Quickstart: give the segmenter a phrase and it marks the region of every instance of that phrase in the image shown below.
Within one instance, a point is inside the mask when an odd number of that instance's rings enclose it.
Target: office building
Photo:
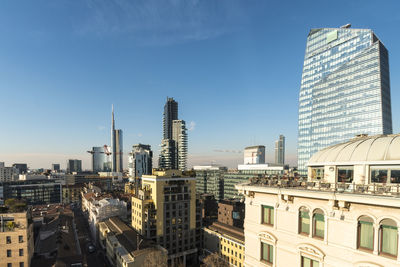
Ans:
[[[280,135],[278,140],[276,141],[275,142],[275,164],[280,165],[284,165],[285,163],[285,137],[282,135]]]
[[[67,162],[67,173],[70,173],[77,172],[75,173],[82,172],[82,161],[77,159],[69,159]]]
[[[107,168],[107,155],[105,150],[104,147],[93,147],[91,151],[87,151],[92,155],[92,171],[94,172],[98,172],[109,171]]]
[[[351,29],[349,24],[339,28],[320,28],[310,30],[307,40],[299,99],[298,144],[298,169],[301,174],[306,174],[307,170],[306,165],[311,156],[318,151],[328,146],[343,142],[359,134],[392,134],[392,124],[388,51],[371,29]]]
[[[215,199],[218,201],[224,198],[224,181],[223,176],[225,172],[228,172],[226,167],[215,166],[209,165],[202,166],[192,166],[196,174],[196,191],[198,194],[202,194],[206,193],[214,195]]]
[[[138,143],[140,144],[133,145],[131,153],[129,153],[128,162],[129,172],[129,176],[131,179],[138,178],[142,177],[142,175],[151,175],[152,173],[152,167],[153,153],[150,145],[146,145],[142,144]]]
[[[14,199],[24,199],[28,205],[38,205],[45,204],[62,203],[62,188],[61,184],[52,180],[47,179],[45,180],[32,180],[22,181],[0,182],[0,201],[13,198]]]
[[[245,266],[322,266],[326,267],[347,266],[379,266],[392,267],[400,265],[399,235],[400,217],[399,205],[400,201],[399,187],[400,183],[400,135],[390,135],[364,136],[323,149],[312,156],[308,163],[308,181],[300,181],[274,180],[269,185],[255,180],[236,186],[246,197],[245,220],[244,225],[245,233]]]
[[[187,176],[179,170],[154,170],[152,175],[143,175],[141,187],[136,195],[132,197],[132,227],[141,234],[144,238],[151,239],[161,246],[168,250],[168,258],[173,267],[175,262],[182,262],[188,266],[193,266],[197,261],[197,248],[201,246],[201,209],[199,199],[196,198],[195,182],[196,178]]]
[[[60,166],[61,165],[57,163],[53,163],[55,164],[52,164],[52,171],[55,172],[60,172],[61,171]]]
[[[28,168],[26,163],[15,163],[11,166],[17,169],[19,173],[19,174],[23,174],[27,172]]]
[[[13,181],[18,180],[19,174],[19,172],[17,168],[13,167],[6,167],[4,163],[5,162],[0,162],[0,182],[9,181]]]
[[[259,145],[258,146],[254,146],[246,147],[244,151],[244,164],[264,164],[265,162],[265,146]]]
[[[163,120],[163,138],[161,142],[161,149],[159,157],[159,162],[158,167],[165,169],[178,169],[182,171],[186,170],[187,164],[187,141],[188,143],[187,131],[185,121],[181,120],[178,120],[178,103],[172,98],[167,98],[167,101],[164,107]]]
[[[31,218],[31,210],[22,204],[13,202],[11,205],[0,207],[0,266],[15,266],[26,267],[30,266],[31,259],[33,255],[34,248],[33,225]]]
[[[182,171],[186,170],[187,160],[187,132],[186,125],[184,120],[173,120],[172,123],[172,138],[175,142],[175,155],[176,169],[178,169]]]
[[[120,129],[115,129],[114,108],[114,106],[112,106],[112,115],[111,136],[111,145],[112,153],[111,151],[112,163],[112,172],[122,172],[123,170],[123,141],[122,130]]]

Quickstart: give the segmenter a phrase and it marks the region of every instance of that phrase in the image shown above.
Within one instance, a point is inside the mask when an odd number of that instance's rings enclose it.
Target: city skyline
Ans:
[[[161,18],[155,19],[155,10],[137,16],[154,19],[142,24],[125,12],[119,13],[117,2],[102,5],[94,1],[82,3],[61,2],[49,4],[27,3],[27,10],[19,11],[19,5],[8,1],[0,12],[0,30],[6,38],[0,46],[1,94],[7,100],[0,107],[5,131],[0,132],[1,147],[0,158],[8,167],[17,162],[27,162],[29,167],[51,168],[51,163],[60,163],[63,169],[68,158],[82,159],[83,169],[90,169],[90,155],[85,152],[93,146],[101,146],[109,142],[109,107],[112,102],[118,107],[118,127],[124,131],[124,166],[127,166],[127,154],[134,143],[150,144],[154,151],[154,158],[158,158],[162,107],[165,96],[172,96],[177,99],[189,130],[188,166],[214,162],[231,167],[242,161],[244,147],[252,145],[266,145],[266,162],[274,162],[274,142],[279,133],[286,136],[286,161],[291,165],[297,165],[297,122],[298,94],[307,34],[311,28],[328,27],[336,28],[350,22],[353,28],[368,28],[373,30],[389,51],[391,76],[392,102],[399,98],[400,40],[395,34],[400,17],[395,11],[400,7],[399,2],[389,1],[393,9],[365,2],[348,3],[343,1],[334,6],[329,6],[330,14],[326,14],[327,3],[309,10],[300,3],[292,3],[291,13],[285,6],[257,1],[244,5],[238,2],[232,4],[222,1],[211,8],[209,3],[185,6],[179,1],[171,13],[161,12]],[[399,119],[400,107],[392,106],[393,133],[399,132]],[[122,27],[114,18],[119,16],[128,26]],[[208,10],[212,10],[206,23],[202,20]],[[159,19],[167,24],[158,31],[153,28],[161,25]],[[136,8],[131,3],[121,1],[128,8]],[[176,16],[179,10],[184,11],[188,16]],[[149,35],[140,31],[150,26]],[[284,107],[284,112],[276,112]]]

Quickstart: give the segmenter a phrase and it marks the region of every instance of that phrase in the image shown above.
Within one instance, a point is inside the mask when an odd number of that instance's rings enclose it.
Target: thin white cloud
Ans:
[[[101,131],[105,130],[105,126],[99,126],[96,128],[100,131]]]
[[[143,136],[142,133],[138,133],[137,135],[138,137],[142,137]]]
[[[84,24],[79,26],[78,32],[82,34],[96,34],[101,36],[105,36],[123,34],[128,34],[141,45],[165,45],[196,40],[203,40],[216,37],[236,30],[247,19],[243,8],[244,2],[232,0],[206,1],[190,0],[135,0],[86,0],[86,5],[88,9],[88,14],[87,19]]]
[[[194,131],[196,126],[196,123],[193,121],[191,121],[188,126],[189,126],[188,129],[190,131]]]

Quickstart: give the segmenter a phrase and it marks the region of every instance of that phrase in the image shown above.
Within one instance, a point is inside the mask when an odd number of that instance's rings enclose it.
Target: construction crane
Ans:
[[[91,154],[98,153],[103,153],[107,155],[108,156],[112,154],[108,149],[108,147],[109,146],[105,145],[102,147],[104,148],[104,152],[102,151],[96,151],[96,152],[92,150],[86,152]]]

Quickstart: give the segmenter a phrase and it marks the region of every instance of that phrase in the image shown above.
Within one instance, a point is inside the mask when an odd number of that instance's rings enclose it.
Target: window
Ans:
[[[388,174],[388,170],[382,170],[374,169],[372,170],[371,171],[371,182],[374,183],[386,183],[387,181]]]
[[[390,183],[400,183],[400,170],[390,170]]]
[[[305,257],[302,256],[302,265],[300,266],[305,267],[319,267],[319,262],[315,260],[313,260],[309,258]]]
[[[339,167],[338,170],[338,182],[352,183],[353,179],[353,167]]]
[[[314,181],[315,179],[319,180],[322,179],[324,176],[324,168],[322,167],[313,167],[311,170],[311,177]]]
[[[24,253],[23,249],[19,249],[19,256],[23,256],[24,254]]]
[[[273,225],[274,223],[274,208],[270,206],[264,206],[263,204],[262,209],[262,223],[264,224],[268,224]]]
[[[324,236],[324,214],[322,210],[318,209],[314,212],[313,217],[313,236],[315,237],[322,238],[323,240]]]
[[[7,267],[12,267],[12,263],[7,263]]]
[[[7,257],[11,257],[12,255],[11,254],[11,250],[7,250]]]
[[[307,236],[310,232],[310,220],[309,211],[307,208],[303,207],[300,208],[299,217],[299,233],[302,234],[307,234]]]
[[[7,236],[6,238],[6,242],[7,244],[11,244],[11,236]]]
[[[24,262],[20,262],[19,265],[20,267],[24,267]]]
[[[373,251],[374,235],[373,220],[369,217],[365,216],[363,216],[359,218],[358,225],[358,248],[370,250]]]
[[[398,229],[397,225],[394,221],[389,219],[386,219],[381,222],[379,231],[380,239],[380,248],[379,252],[380,254],[384,254],[390,256],[397,257],[398,247]]]
[[[273,246],[262,242],[261,245],[261,260],[268,263],[273,263]]]

